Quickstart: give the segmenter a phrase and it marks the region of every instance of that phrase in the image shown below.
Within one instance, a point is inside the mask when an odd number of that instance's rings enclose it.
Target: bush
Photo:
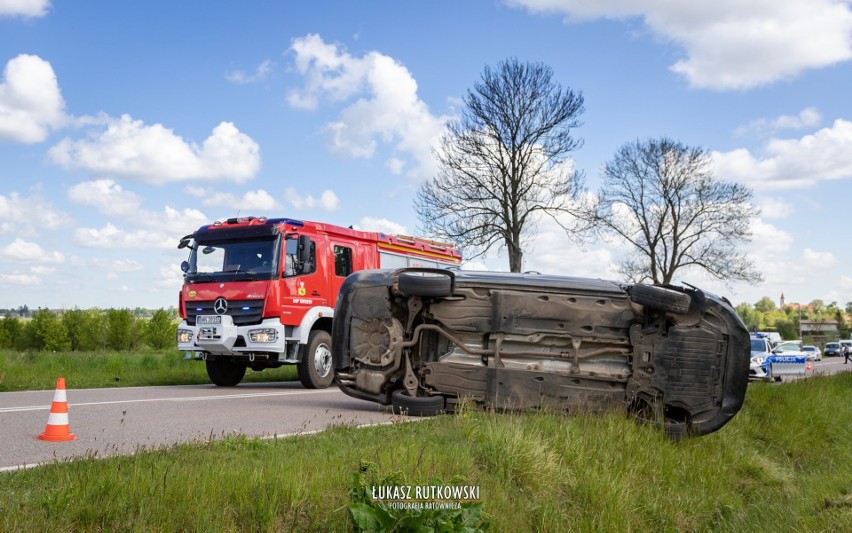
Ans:
[[[21,336],[23,327],[19,318],[10,316],[8,313],[0,323],[0,348],[10,349],[16,347],[17,339]]]
[[[145,327],[144,336],[145,340],[150,347],[157,349],[164,349],[174,347],[176,343],[176,331],[177,327],[170,315],[169,312],[161,308],[155,312]]]
[[[37,350],[52,351],[68,351],[71,347],[71,343],[68,336],[68,332],[64,324],[54,313],[47,309],[39,309],[33,316],[32,320],[27,324],[27,328],[31,329],[29,339],[33,344],[31,347]]]
[[[64,311],[61,317],[61,321],[67,332],[71,350],[75,351],[79,349],[83,311],[76,309]]]
[[[47,309],[40,309],[32,313],[32,318],[23,320],[8,314],[0,320],[0,349],[10,349],[18,351],[64,351],[87,352],[109,349],[120,351],[136,350],[144,344],[156,349],[165,349],[175,347],[176,325],[174,311],[161,309],[154,312],[150,320],[136,318],[130,309],[114,309],[102,310],[94,308],[83,310],[75,308],[58,313]]]
[[[87,351],[102,350],[106,348],[106,315],[103,311],[96,309],[89,309],[81,312],[79,318],[80,322],[79,326],[77,351]]]
[[[132,313],[129,309],[109,309],[107,312],[107,321],[106,338],[108,347],[115,350],[130,350],[134,345],[134,324],[135,320]]]

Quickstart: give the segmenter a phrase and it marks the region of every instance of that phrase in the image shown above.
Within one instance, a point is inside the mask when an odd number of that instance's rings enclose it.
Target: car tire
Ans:
[[[206,369],[211,382],[218,386],[231,387],[238,385],[242,380],[245,375],[247,368],[245,364],[236,363],[230,359],[226,358],[218,358],[211,360],[206,360]]]
[[[445,411],[445,400],[443,396],[411,397],[406,389],[397,389],[392,394],[392,405],[394,413],[399,414],[404,414],[410,416],[435,416]]]
[[[328,332],[321,330],[314,330],[310,335],[307,344],[301,347],[302,351],[300,361],[297,366],[297,371],[300,381],[305,388],[312,389],[320,389],[329,387],[333,381],[334,375],[333,366],[333,358],[331,350],[332,342],[331,336]]]
[[[452,278],[447,274],[423,272],[403,272],[399,274],[398,284],[398,288],[401,293],[411,296],[438,297],[446,296],[450,294],[452,285]]]
[[[630,298],[633,302],[655,310],[663,311],[681,315],[686,314],[689,310],[691,298],[688,294],[658,286],[643,284],[635,284],[629,290]]]

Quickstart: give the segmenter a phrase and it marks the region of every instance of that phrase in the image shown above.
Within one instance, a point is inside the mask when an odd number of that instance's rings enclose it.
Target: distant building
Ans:
[[[823,335],[830,333],[838,333],[838,323],[834,320],[801,320],[800,323],[801,329],[804,334],[810,333],[816,335],[816,334]]]
[[[815,341],[824,342],[839,339],[838,323],[834,320],[800,320],[800,329],[802,337],[812,337]]]

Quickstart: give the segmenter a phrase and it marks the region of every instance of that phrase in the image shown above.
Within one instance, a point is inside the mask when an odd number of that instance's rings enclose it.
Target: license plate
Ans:
[[[221,315],[198,315],[196,321],[196,325],[207,324],[222,324],[222,319]]]

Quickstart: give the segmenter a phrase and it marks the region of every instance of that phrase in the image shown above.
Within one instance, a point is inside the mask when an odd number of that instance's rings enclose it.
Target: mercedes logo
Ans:
[[[216,313],[220,315],[225,314],[228,308],[228,302],[222,297],[218,297],[214,303],[213,308]]]

